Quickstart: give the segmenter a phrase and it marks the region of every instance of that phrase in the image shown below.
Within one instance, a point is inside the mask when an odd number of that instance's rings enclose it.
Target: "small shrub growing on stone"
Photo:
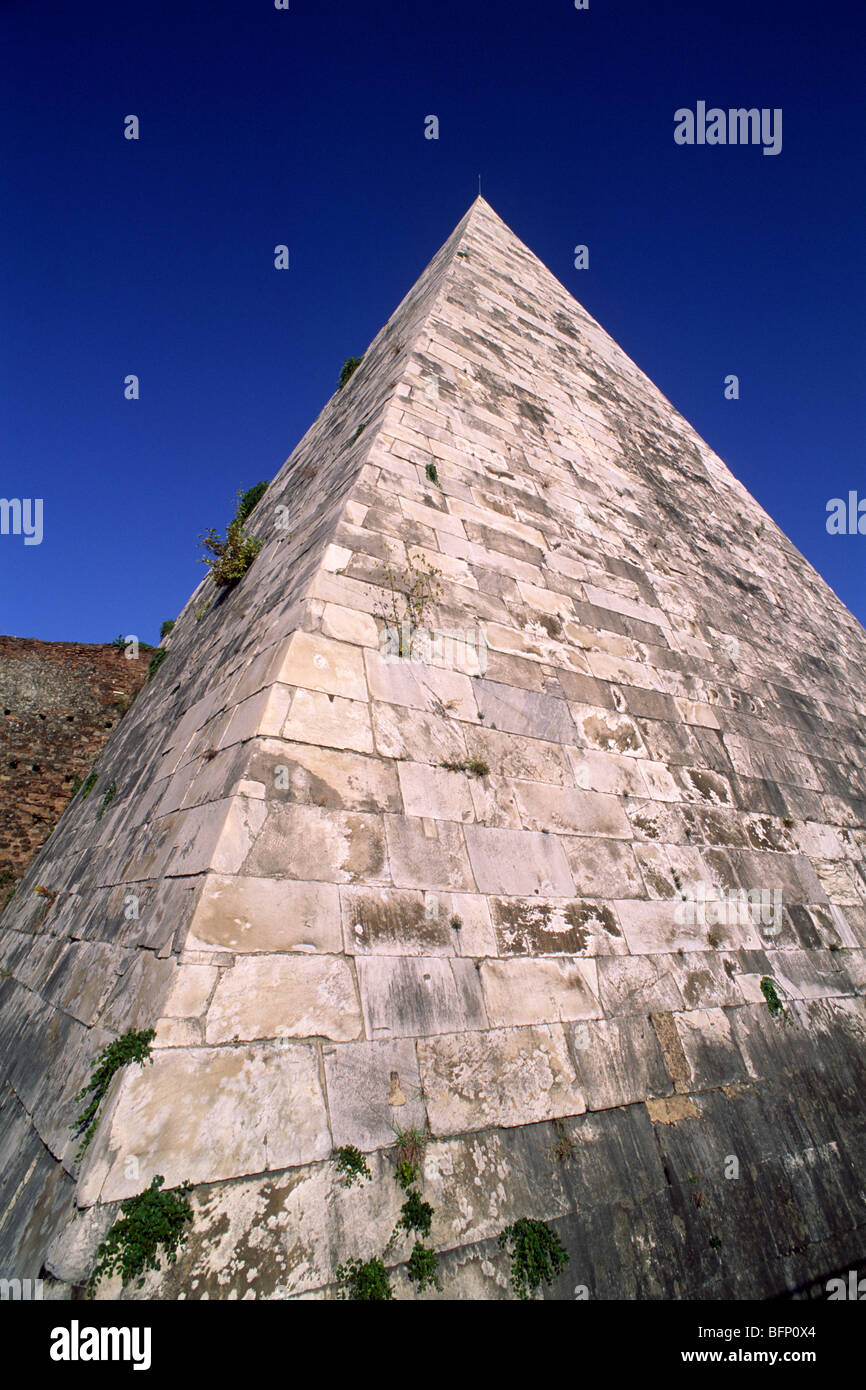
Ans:
[[[775,1018],[781,1016],[786,1022],[790,1024],[790,1017],[778,995],[775,984],[771,977],[762,977],[760,987],[768,1006],[771,1017]]]
[[[544,1221],[522,1218],[503,1230],[498,1239],[498,1246],[512,1255],[511,1283],[518,1299],[528,1299],[536,1294],[543,1282],[549,1285],[567,1263],[569,1257],[557,1234]]]
[[[441,572],[432,566],[416,564],[409,554],[405,569],[394,569],[389,553],[387,562],[378,562],[382,573],[382,584],[386,592],[385,598],[377,606],[376,616],[380,617],[389,633],[396,638],[398,655],[404,658],[411,658],[413,637],[425,624],[425,619],[431,606],[441,594]]]
[[[200,537],[202,549],[206,552],[201,558],[218,587],[227,588],[237,584],[250,567],[263,545],[262,541],[247,536],[243,529],[244,522],[266,489],[267,484],[261,482],[245,492],[239,490],[236,514],[228,526],[224,540],[214,528],[210,528]]]
[[[446,770],[457,772],[462,772],[479,777],[484,777],[490,774],[490,767],[483,759],[477,758],[461,761],[445,760],[440,762],[440,766]]]
[[[407,1264],[407,1272],[410,1279],[417,1284],[419,1291],[423,1291],[428,1285],[441,1291],[442,1287],[438,1273],[438,1258],[435,1251],[423,1245],[420,1241],[416,1241],[411,1255]]]
[[[395,1171],[395,1179],[400,1187],[405,1191],[408,1191],[412,1184],[417,1181],[419,1174],[419,1169],[417,1165],[404,1158],[397,1163]]]
[[[347,383],[357,369],[361,364],[363,358],[353,356],[346,359],[341,369],[338,384],[338,389],[342,389]]]
[[[263,542],[244,535],[241,523],[234,520],[228,527],[225,539],[221,539],[215,529],[211,528],[202,536],[202,546],[210,555],[202,556],[202,562],[208,566],[211,576],[218,587],[226,588],[238,583],[250,567],[262,547]]]
[[[350,1187],[356,1182],[361,1183],[365,1180],[371,1178],[370,1170],[362,1153],[354,1145],[347,1145],[337,1149],[337,1170],[345,1187]]]
[[[164,1251],[168,1264],[176,1262],[178,1248],[186,1238],[185,1224],[192,1220],[192,1207],[186,1195],[193,1185],[187,1181],[176,1189],[163,1192],[164,1176],[156,1175],[148,1189],[121,1204],[121,1214],[97,1250],[97,1261],[88,1283],[88,1291],[91,1295],[101,1279],[119,1272],[124,1283],[136,1278],[136,1288],[142,1288],[147,1270],[159,1268],[160,1248]]]
[[[395,1131],[395,1143],[398,1171],[404,1162],[409,1164],[414,1171],[413,1177],[409,1179],[410,1183],[416,1179],[423,1161],[428,1139],[427,1134],[413,1127],[405,1130],[399,1129]]]
[[[576,1152],[576,1147],[573,1140],[568,1134],[561,1119],[553,1121],[557,1138],[552,1150],[552,1156],[558,1162],[565,1162],[573,1158]]]
[[[117,787],[116,783],[113,779],[104,795],[101,805],[97,814],[97,820],[101,820],[104,813],[110,803],[114,798],[117,792]]]
[[[98,776],[96,772],[92,771],[80,786],[80,794],[82,799],[86,799],[89,795],[98,780]]]
[[[166,620],[161,624],[160,631],[160,638],[161,640],[173,630],[176,620]]]
[[[427,479],[436,485],[440,485],[440,482],[436,465],[432,463],[428,463],[425,467],[425,472]]]
[[[374,1258],[364,1262],[354,1259],[337,1267],[336,1275],[338,1287],[338,1298],[342,1300],[367,1301],[392,1300],[393,1295],[387,1270],[381,1260]]]
[[[266,491],[268,486],[267,481],[261,481],[244,492],[239,491],[239,500],[235,520],[243,523],[248,517]]]
[[[157,648],[154,652],[149,662],[147,679],[150,680],[155,676],[162,663],[168,655],[167,649],[163,648]]]
[[[423,1236],[428,1235],[431,1228],[433,1209],[429,1203],[423,1200],[417,1190],[410,1189],[395,1228],[395,1237],[399,1231],[404,1230],[410,1233],[415,1232]]]

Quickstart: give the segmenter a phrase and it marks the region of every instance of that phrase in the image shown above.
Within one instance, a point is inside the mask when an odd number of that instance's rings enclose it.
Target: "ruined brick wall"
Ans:
[[[75,773],[83,779],[146,677],[150,651],[144,648],[134,661],[109,644],[50,642],[0,635],[0,880],[0,902],[6,897],[7,885],[20,878],[34,853],[42,846],[68,803]]]

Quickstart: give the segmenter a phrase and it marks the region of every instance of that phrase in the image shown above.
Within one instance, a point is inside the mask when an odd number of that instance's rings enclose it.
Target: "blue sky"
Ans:
[[[827,500],[866,489],[863,446],[866,351],[863,131],[864,16],[853,0],[594,1],[582,12],[569,0],[438,0],[438,4],[293,0],[287,13],[268,0],[152,0],[138,4],[1,2],[0,334],[0,497],[44,498],[43,544],[0,535],[0,632],[56,640],[107,641],[121,631],[156,642],[161,620],[175,616],[205,571],[197,562],[199,533],[227,523],[237,489],[273,477],[332,392],[343,359],[364,349],[473,200],[479,171],[488,201],[637,362],[741,479],[863,623],[866,619],[866,536],[826,534]],[[673,140],[675,109],[708,106],[783,108],[783,149],[774,157],[755,147],[679,147]],[[138,142],[123,139],[123,118],[134,112],[142,124]],[[123,400],[126,374],[140,376],[141,400]],[[291,270],[274,270],[273,247],[290,246]],[[589,245],[590,269],[575,270],[572,247]],[[724,400],[724,377],[739,375],[740,400]],[[424,140],[426,115],[439,115],[440,140]]]

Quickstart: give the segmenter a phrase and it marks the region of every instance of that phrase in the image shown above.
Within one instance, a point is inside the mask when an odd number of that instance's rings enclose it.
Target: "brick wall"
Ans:
[[[85,777],[129,701],[136,695],[146,677],[150,651],[142,649],[137,660],[130,660],[110,644],[85,644],[0,636],[0,902],[5,898],[8,886],[20,878],[32,856],[44,843],[69,800],[74,773]]]

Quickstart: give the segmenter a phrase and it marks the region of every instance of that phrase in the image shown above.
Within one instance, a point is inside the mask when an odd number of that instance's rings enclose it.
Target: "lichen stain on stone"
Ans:
[[[629,722],[613,726],[600,716],[591,715],[582,721],[583,732],[589,745],[604,751],[614,751],[622,753],[637,752],[642,748],[635,729]]]
[[[649,840],[657,841],[661,839],[661,831],[658,822],[653,816],[646,814],[637,814],[632,817],[632,821],[635,828],[639,831]]]
[[[732,804],[728,786],[724,779],[707,770],[689,769],[684,769],[685,775],[692,786],[704,800],[713,804]]]
[[[613,934],[619,935],[611,911],[605,908],[597,909],[581,904],[535,903],[530,900],[504,899],[491,899],[491,910],[501,947],[505,953],[519,955],[549,954],[557,951],[571,955],[579,954],[586,949],[591,938],[586,924],[593,919]]]
[[[709,970],[696,970],[688,972],[684,983],[681,987],[684,1001],[688,1005],[697,1007],[705,992],[711,991],[714,983],[714,978]]]

